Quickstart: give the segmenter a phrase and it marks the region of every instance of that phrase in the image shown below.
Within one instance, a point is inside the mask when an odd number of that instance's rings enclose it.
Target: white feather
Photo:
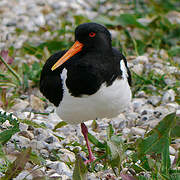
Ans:
[[[104,117],[110,118],[114,117],[121,113],[129,104],[131,100],[131,91],[129,85],[127,81],[127,71],[123,70],[123,77],[124,78],[115,80],[112,85],[107,87],[106,84],[102,84],[102,85],[98,91],[94,94],[89,96],[85,95],[81,97],[75,97],[70,94],[65,82],[66,82],[67,75],[67,71],[68,70],[64,69],[61,75],[61,77],[63,80],[63,85],[64,91],[63,98],[59,106],[56,110],[57,114],[59,115],[61,119],[71,124],[76,124],[81,123],[85,121],[94,119],[99,118],[106,118]],[[121,68],[125,67],[124,63],[121,63]]]

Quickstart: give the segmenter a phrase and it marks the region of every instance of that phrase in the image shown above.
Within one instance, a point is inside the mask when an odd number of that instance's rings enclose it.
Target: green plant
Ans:
[[[1,132],[0,133],[0,144],[5,144],[12,136],[13,135],[18,132],[20,131],[19,128],[19,123],[17,119],[15,118],[13,118],[12,114],[7,114],[6,112],[2,113],[0,110],[0,124],[1,126],[4,122],[9,121],[9,124],[12,126],[8,126],[7,129]]]
[[[170,162],[169,146],[170,146],[172,134],[179,131],[180,133],[180,127],[177,125],[180,123],[180,119],[175,113],[171,113],[164,118],[160,123],[142,138],[137,139],[135,145],[127,141],[123,141],[120,134],[115,135],[112,125],[109,125],[107,132],[107,140],[102,143],[96,139],[97,138],[89,133],[88,136],[89,139],[96,149],[94,152],[96,156],[96,160],[92,164],[91,171],[95,171],[95,164],[100,163],[105,167],[102,169],[106,169],[110,166],[113,170],[116,176],[118,177],[120,176],[125,178],[125,176],[132,179],[156,179],[161,180],[167,179],[169,180],[175,177],[178,178],[180,177],[180,171],[172,169],[172,165]],[[85,172],[81,172],[77,167],[74,170],[74,174],[81,176],[85,176]],[[121,170],[126,167],[131,175],[125,174],[121,174]],[[144,173],[149,174],[150,178],[146,178],[140,175]],[[77,156],[77,162],[82,165],[81,157]],[[125,151],[130,150],[133,152],[128,156]],[[178,167],[178,161],[175,167]]]

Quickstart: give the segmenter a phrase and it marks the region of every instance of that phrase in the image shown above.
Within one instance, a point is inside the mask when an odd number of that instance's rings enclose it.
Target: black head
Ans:
[[[86,23],[79,25],[75,30],[75,42],[71,48],[55,63],[51,69],[54,70],[60,66],[69,59],[76,54],[81,51],[81,53],[86,53],[91,51],[91,50],[95,52],[99,52],[102,54],[108,54],[108,55],[112,54],[111,36],[109,31],[103,26],[99,24],[95,23]]]
[[[92,22],[90,23],[85,23],[78,26],[75,30],[75,40],[80,42],[85,46],[82,48],[89,49],[90,47],[90,49],[94,48],[93,49],[99,50],[103,49],[103,51],[106,49],[111,49],[111,35],[109,31],[102,25],[96,23],[92,23]]]

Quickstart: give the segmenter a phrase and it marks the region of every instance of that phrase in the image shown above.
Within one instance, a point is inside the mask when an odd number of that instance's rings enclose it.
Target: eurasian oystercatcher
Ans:
[[[91,162],[94,160],[88,140],[88,130],[84,122],[90,120],[97,118],[111,118],[116,116],[122,112],[129,104],[131,100],[131,89],[130,91],[131,77],[130,72],[127,66],[127,62],[124,56],[116,49],[112,47],[111,40],[111,33],[103,26],[96,23],[85,23],[78,26],[75,30],[75,44],[68,50],[60,51],[51,56],[46,62],[41,72],[40,85],[40,90],[45,97],[57,107],[56,112],[61,119],[71,124],[76,124],[81,123],[81,129],[85,139],[89,154],[89,160],[86,162]]]

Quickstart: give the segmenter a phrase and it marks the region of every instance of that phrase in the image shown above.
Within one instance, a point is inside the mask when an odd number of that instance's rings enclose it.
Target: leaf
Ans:
[[[121,14],[120,16],[116,18],[116,20],[119,24],[120,25],[124,27],[131,26],[140,28],[144,28],[145,30],[146,27],[137,21],[136,17],[132,14]]]
[[[113,20],[106,16],[101,15],[97,17],[94,19],[95,22],[109,26],[118,26],[119,24],[117,21]]]
[[[169,169],[171,165],[170,158],[169,148],[170,142],[169,144],[169,139],[167,136],[167,140],[165,146],[164,146],[162,154],[161,153],[162,159],[162,173],[167,174],[169,174]]]
[[[164,148],[167,144],[167,142],[169,135],[170,130],[175,122],[176,118],[175,117],[175,113],[170,113],[172,114],[167,115],[156,127],[149,132],[145,138],[140,140],[137,147],[138,156],[141,157],[146,154],[158,153],[162,153],[164,150]]]
[[[23,171],[26,164],[29,160],[31,152],[31,148],[30,147],[28,148],[19,154],[15,161],[11,164],[6,172],[4,177],[2,177],[2,180],[7,180],[12,179],[18,176],[21,171]]]
[[[102,143],[94,136],[88,132],[88,140],[92,143],[97,147],[101,149],[105,149],[105,145]]]
[[[107,144],[110,150],[110,163],[112,168],[118,167],[117,168],[119,169],[119,173],[121,169],[121,162],[124,160],[125,156],[125,148],[123,146],[123,142],[120,136],[114,135],[113,135],[110,140],[107,140]]]
[[[108,128],[107,129],[107,138],[109,141],[114,133],[114,130],[112,126],[112,124],[109,124]]]
[[[33,121],[27,119],[23,119],[23,120],[18,118],[18,121],[25,124],[32,126],[35,128],[41,128],[46,129],[47,128],[45,124],[43,123],[39,124]]]
[[[173,46],[168,52],[170,56],[180,56],[180,46]]]
[[[35,164],[41,166],[39,165],[45,164],[45,159],[44,159],[40,156],[35,153],[36,152],[31,152],[29,159],[31,162]]]
[[[4,131],[0,133],[0,143],[5,144],[12,136],[13,135],[21,130],[18,129],[20,128],[15,126],[13,127],[9,128],[11,129],[5,130]]]
[[[60,122],[54,127],[53,131],[55,131],[59,128],[63,127],[64,126],[68,124],[64,121],[62,121]]]
[[[83,160],[81,156],[79,155],[81,154],[77,154],[76,156],[76,160],[74,169],[73,174],[73,180],[87,180],[87,169],[86,165],[85,165]]]
[[[176,116],[176,123],[174,123],[174,125],[172,129],[171,130],[171,135],[169,136],[174,137],[178,137],[179,139],[180,135],[180,116]]]

